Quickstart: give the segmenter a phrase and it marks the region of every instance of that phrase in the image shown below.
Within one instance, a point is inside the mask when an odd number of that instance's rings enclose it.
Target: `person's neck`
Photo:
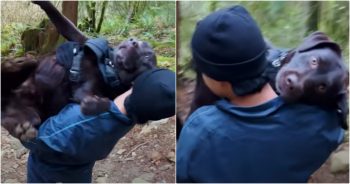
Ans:
[[[277,95],[274,91],[270,85],[271,84],[266,84],[262,89],[261,91],[253,94],[251,94],[244,96],[233,96],[230,98],[229,99],[230,103],[231,103],[238,106],[247,107],[256,106],[264,103],[273,99],[277,97]]]

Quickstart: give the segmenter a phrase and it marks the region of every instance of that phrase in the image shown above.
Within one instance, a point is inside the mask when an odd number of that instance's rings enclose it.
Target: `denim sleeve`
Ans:
[[[40,126],[37,138],[28,142],[22,142],[24,146],[31,150],[33,153],[40,152],[50,153],[50,152],[63,154],[69,157],[76,158],[83,162],[86,162],[98,160],[105,158],[110,152],[119,139],[123,137],[135,125],[125,115],[120,112],[112,101],[110,111],[94,116],[87,116],[81,113],[79,104],[69,104],[62,109],[56,116],[53,116],[48,119]]]

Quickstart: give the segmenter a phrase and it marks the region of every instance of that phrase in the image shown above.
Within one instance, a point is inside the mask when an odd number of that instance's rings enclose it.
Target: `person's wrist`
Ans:
[[[126,109],[125,105],[125,101],[128,96],[129,98],[129,96],[132,92],[132,87],[131,89],[120,95],[114,99],[114,102],[115,104],[118,108],[120,112],[126,115],[128,115],[127,109]]]

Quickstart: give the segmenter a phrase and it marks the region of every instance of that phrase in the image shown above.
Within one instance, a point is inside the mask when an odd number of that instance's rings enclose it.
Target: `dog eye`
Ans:
[[[324,84],[320,84],[317,88],[319,92],[325,92],[326,90],[326,85]]]

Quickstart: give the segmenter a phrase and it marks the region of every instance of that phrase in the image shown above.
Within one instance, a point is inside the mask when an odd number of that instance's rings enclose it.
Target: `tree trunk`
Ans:
[[[75,24],[73,25],[77,25],[78,13],[78,1],[63,1],[62,6],[62,14],[64,15],[70,20]]]
[[[100,17],[96,31],[98,34],[100,32],[102,23],[104,19],[105,10],[107,6],[108,1],[103,1],[101,14]]]
[[[95,20],[96,6],[96,2],[95,2],[89,1],[91,2],[88,2],[86,7],[87,9],[88,14],[87,21],[87,28],[89,32],[94,32],[95,30]]]
[[[310,33],[315,31],[318,30],[319,15],[320,15],[321,2],[317,1],[310,1],[308,4],[309,18],[308,16],[307,22],[306,29],[307,27],[306,34],[307,35],[311,34]]]

